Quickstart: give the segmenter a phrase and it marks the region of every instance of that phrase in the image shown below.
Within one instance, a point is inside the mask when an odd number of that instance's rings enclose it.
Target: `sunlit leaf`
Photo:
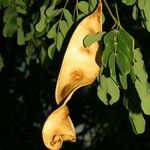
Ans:
[[[135,113],[130,111],[129,114],[129,118],[135,133],[136,134],[140,134],[144,132],[145,130],[145,123],[146,125],[145,120],[142,114],[143,113]]]
[[[103,90],[106,91],[107,91],[107,87],[106,78],[103,74],[100,78],[100,84]]]
[[[44,47],[42,46],[40,53],[40,60],[42,65],[43,65],[46,57],[46,52]]]
[[[109,104],[111,105],[115,103],[119,100],[120,94],[119,86],[116,84],[112,78],[106,78],[107,88],[108,86],[108,92],[111,98],[110,97]]]
[[[10,19],[11,21],[13,17],[15,19],[17,14],[16,13],[16,8],[11,6],[7,8],[6,7],[3,18],[3,22],[6,23],[10,22]]]
[[[50,39],[56,37],[56,32],[58,23],[55,23],[50,29],[47,34],[47,37]]]
[[[133,83],[135,83],[136,78],[136,74],[135,73],[132,65],[130,65],[130,75]]]
[[[20,28],[18,28],[17,31],[17,43],[18,45],[22,45],[26,43],[25,42],[24,31]]]
[[[46,14],[49,18],[51,16],[55,8],[57,1],[58,0],[52,0],[51,3],[51,4],[46,10]]]
[[[114,41],[114,37],[116,36],[116,32],[119,32],[115,30],[113,30],[109,32],[105,35],[104,39],[104,43],[105,45],[111,41]]]
[[[115,42],[111,41],[110,42],[106,44],[102,55],[102,60],[101,60],[104,66],[106,67],[110,56],[113,51],[114,47],[114,43]]]
[[[54,18],[55,17],[61,14],[63,10],[64,9],[56,9],[52,11],[51,11],[48,16],[49,17],[49,21],[48,20],[48,19],[45,21],[49,22]]]
[[[43,5],[40,9],[40,19],[38,23],[36,25],[36,29],[38,32],[42,32],[46,26],[46,16],[45,15],[46,5]]]
[[[138,0],[138,5],[140,9],[143,9],[145,6],[147,0]]]
[[[128,85],[127,84],[127,75],[119,75],[119,77],[121,84],[124,90],[125,89],[126,90]]]
[[[91,46],[94,42],[100,41],[105,32],[97,32],[99,33],[91,34],[88,35],[84,38],[83,43],[86,48],[87,47]]]
[[[150,20],[146,21],[146,26],[148,31],[150,32]]]
[[[11,25],[13,24],[7,23],[4,25],[3,32],[3,36],[6,37],[12,37],[16,31],[17,27],[16,25],[14,26]]]
[[[16,9],[17,13],[19,13],[25,15],[27,13],[26,9],[23,8],[19,6],[17,6]]]
[[[26,34],[26,38],[25,36],[26,41],[27,41],[31,40],[34,36],[35,30],[33,24],[30,24],[30,27],[31,31],[27,33]]]
[[[85,14],[88,14],[89,12],[89,4],[85,1],[80,1],[77,5],[78,9]]]
[[[115,53],[111,53],[111,54],[109,58],[109,64],[110,74],[112,78],[115,78],[116,76],[116,69],[115,64],[116,62],[115,57]]]
[[[127,57],[129,62],[132,62],[133,60],[133,50],[129,49],[129,45],[125,44],[127,43],[123,41],[126,41],[124,40],[118,36],[118,41],[116,42],[118,42],[117,46],[117,50],[120,51]]]
[[[98,86],[97,90],[97,94],[100,100],[106,105],[108,105],[107,92],[103,90],[101,86]]]
[[[61,32],[63,36],[64,37],[65,37],[68,31],[68,26],[66,21],[62,20],[61,20],[59,24],[59,27]]]
[[[35,49],[34,48],[33,43],[29,42],[28,41],[28,45],[26,47],[26,51],[25,52],[27,56],[31,57]]]
[[[132,36],[124,30],[123,29],[119,29],[118,38],[118,39],[122,39],[131,51],[132,50],[134,49],[134,40]]]
[[[57,41],[56,46],[58,50],[59,51],[60,51],[64,38],[62,34],[59,32],[58,31],[57,37]]]
[[[71,13],[66,9],[64,9],[63,12],[64,12],[64,16],[67,22],[69,28],[70,27],[71,27],[73,23],[73,19]]]
[[[53,58],[56,47],[55,43],[54,43],[50,45],[48,49],[48,55],[51,60]]]
[[[120,71],[122,75],[125,75],[129,73],[130,71],[130,65],[128,60],[125,54],[120,51],[119,51],[116,56],[116,61]]]
[[[138,9],[136,5],[133,6],[132,16],[134,20],[137,20],[138,16]]]
[[[139,96],[141,100],[141,105],[142,109],[145,114],[150,115],[150,93],[149,84],[147,83],[142,83],[138,80],[136,80],[135,85],[136,88]]]
[[[90,4],[89,2],[90,7],[90,11],[93,11],[95,8],[97,4],[97,0],[90,0]]]
[[[133,67],[135,73],[138,78],[142,83],[146,83],[148,78],[148,77],[147,73],[145,69],[144,62],[142,59],[142,52],[141,54],[140,49],[135,49],[134,52],[134,57],[136,60]]]

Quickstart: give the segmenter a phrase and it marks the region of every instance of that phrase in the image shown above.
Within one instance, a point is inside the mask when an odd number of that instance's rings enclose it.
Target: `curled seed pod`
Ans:
[[[57,104],[63,103],[67,103],[67,102],[75,91],[79,88],[83,86],[91,84],[95,79],[99,72],[101,64],[98,60],[97,58],[101,55],[101,45],[97,42],[93,43],[90,47],[84,47],[83,43],[83,39],[89,34],[100,32],[102,31],[102,5],[101,1],[100,1],[96,9],[92,14],[88,16],[78,25],[71,38],[65,54],[64,57],[60,71],[57,82],[55,94]]]
[[[69,116],[69,113],[68,109],[66,105],[63,105],[57,109],[49,116],[44,125],[42,132],[43,139],[45,146],[51,150],[58,150],[62,147],[63,141],[70,141],[75,142],[76,140],[76,136],[74,127],[72,122]]]

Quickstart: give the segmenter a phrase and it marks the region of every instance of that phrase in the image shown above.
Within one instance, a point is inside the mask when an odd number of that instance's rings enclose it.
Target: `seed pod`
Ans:
[[[74,127],[72,122],[69,116],[69,112],[67,107],[66,105],[62,105],[64,106],[60,107],[57,109],[51,114],[50,115],[46,121],[43,128],[42,133],[43,139],[45,146],[51,150],[58,150],[62,147],[63,141],[70,141],[75,142],[76,140],[76,136]]]
[[[67,102],[75,91],[79,88],[83,86],[91,84],[95,79],[98,74],[100,69],[100,65],[101,65],[97,58],[99,54],[100,56],[101,54],[101,47],[99,43],[97,42],[93,43],[90,47],[84,47],[83,43],[83,39],[89,34],[100,32],[102,31],[102,4],[100,1],[97,7],[97,8],[92,14],[88,16],[78,25],[71,38],[65,54],[64,57],[60,71],[57,82],[55,94],[57,104],[60,104],[60,102],[65,103],[63,102],[68,103]]]

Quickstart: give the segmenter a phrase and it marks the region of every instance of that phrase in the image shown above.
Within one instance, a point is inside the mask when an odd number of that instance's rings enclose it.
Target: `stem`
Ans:
[[[110,5],[108,5],[106,0],[103,0],[104,3],[110,15],[114,21],[116,25],[117,24],[121,29],[122,27],[120,24],[119,14],[118,11],[117,4],[115,2],[115,7],[116,11],[117,19],[116,18],[113,14],[109,6]]]
[[[107,0],[103,0],[105,5],[106,6],[109,13],[112,18],[117,25],[118,23],[118,21],[113,14],[109,6],[106,1]]]
[[[118,22],[120,23],[120,20],[118,10],[117,3],[115,1],[115,9]]]
[[[120,20],[118,10],[117,3],[115,1],[115,9],[118,22],[118,24],[117,28],[121,26],[120,24]]]
[[[78,17],[79,14],[77,6],[76,7],[76,14]],[[76,6],[78,4],[78,0],[76,0]]]

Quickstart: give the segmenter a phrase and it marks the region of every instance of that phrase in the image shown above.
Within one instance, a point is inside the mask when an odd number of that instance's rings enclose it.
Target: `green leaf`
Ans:
[[[25,42],[24,31],[20,28],[18,28],[17,31],[17,43],[18,45],[22,45],[26,43]]]
[[[55,41],[53,44],[49,46],[48,51],[48,55],[50,59],[53,59],[54,53],[56,49],[56,46]]]
[[[130,65],[128,60],[125,54],[120,51],[119,51],[116,56],[116,61],[118,66],[121,73],[121,75],[125,75],[129,73],[130,71]]]
[[[17,43],[18,45],[22,45],[25,44],[25,39],[26,41],[24,34],[24,32],[22,28],[23,19],[19,17],[17,17],[17,27],[18,25],[17,32]]]
[[[102,64],[106,67],[110,56],[113,51],[114,47],[114,43],[115,42],[111,41],[105,45],[105,48],[102,55]]]
[[[99,33],[91,34],[88,35],[84,38],[83,43],[85,47],[89,47],[94,43],[101,40],[101,39],[105,32],[97,32]]]
[[[16,12],[16,8],[11,6],[6,9],[5,10],[3,18],[3,22],[6,23],[10,22],[12,19],[12,18],[16,19],[17,13]]]
[[[135,133],[135,134],[139,134],[144,133],[145,129],[145,123],[146,125],[145,120],[142,114],[143,113],[135,113],[130,111],[129,114],[129,118],[132,125],[133,129]]]
[[[115,78],[116,76],[116,71],[115,62],[116,64],[115,57],[115,53],[111,53],[110,57],[109,58],[109,64],[110,74],[112,78]]]
[[[106,81],[108,89],[108,93],[109,93],[111,97],[109,103],[111,105],[115,103],[119,100],[120,94],[119,87],[114,81],[112,78],[106,78]]]
[[[104,91],[107,91],[107,87],[106,78],[104,75],[101,75],[100,80],[100,85]]]
[[[145,4],[144,9],[145,16],[148,21],[150,21],[150,11],[149,7],[150,5],[150,1],[148,0],[147,0]]]
[[[60,51],[62,44],[64,39],[62,34],[59,32],[57,34],[57,39],[56,46],[58,51]]]
[[[135,83],[136,78],[136,74],[135,73],[132,65],[130,65],[130,75],[133,83]]]
[[[43,65],[46,57],[46,54],[44,46],[42,46],[40,53],[40,60],[42,65]]]
[[[134,52],[134,57],[136,61],[135,62],[133,67],[134,71],[134,72],[138,78],[142,83],[146,83],[148,78],[148,77],[147,73],[145,69],[144,62],[142,59],[142,52],[141,54],[140,49],[135,49]]]
[[[2,57],[0,53],[0,72],[4,66],[3,58]]]
[[[115,37],[117,32],[119,32],[117,30],[113,30],[109,32],[105,35],[104,39],[104,43],[105,45],[110,42],[113,41],[114,41],[114,37]]]
[[[104,24],[105,20],[105,16],[103,12],[102,17],[102,24]]]
[[[46,15],[49,17],[52,15],[53,11],[55,8],[57,1],[58,0],[52,0],[50,7],[49,6],[46,10]]]
[[[126,90],[128,85],[127,84],[127,75],[120,75],[119,73],[119,77],[121,84],[124,90],[125,89]]]
[[[25,8],[26,7],[26,3],[22,0],[15,0],[15,4]]]
[[[68,26],[66,21],[62,20],[61,22],[60,20],[59,27],[61,32],[63,36],[64,37],[65,37],[68,31]]]
[[[97,2],[97,0],[90,0],[89,7],[90,5],[90,11],[92,11],[96,8]]]
[[[66,9],[64,9],[63,12],[64,12],[64,16],[67,22],[69,29],[71,27],[73,23],[73,19],[71,13]]]
[[[103,89],[101,86],[98,86],[97,90],[97,94],[100,100],[106,105],[108,105],[107,92],[104,90]]]
[[[33,47],[33,43],[29,42],[28,41],[28,45],[26,47],[26,51],[25,52],[27,56],[31,57],[35,50],[34,45]]]
[[[135,0],[122,0],[123,3],[127,5],[132,5],[137,1]]]
[[[48,38],[50,39],[56,37],[56,32],[58,24],[58,22],[56,22],[51,28],[48,32],[47,35]]]
[[[132,16],[134,20],[137,20],[138,16],[138,9],[136,5],[133,6]]]
[[[118,39],[117,44],[118,42],[117,46],[117,50],[122,52],[128,59],[129,62],[132,62],[133,60],[133,50],[131,50],[129,49],[129,45],[126,44],[126,42],[123,42],[126,40],[121,40],[123,39],[118,36]]]
[[[150,93],[149,84],[147,83],[142,83],[138,80],[135,81],[135,86],[137,90],[139,96],[141,100],[141,106],[143,111],[146,115],[150,115]]]
[[[3,36],[6,37],[12,37],[16,31],[17,27],[18,26],[12,26],[12,24],[8,23],[7,22],[4,26],[3,31]]]
[[[144,9],[145,5],[147,0],[138,0],[138,5],[140,9]]]
[[[41,16],[40,14],[40,19],[38,23],[36,25],[36,29],[38,32],[42,32],[46,26],[46,16],[45,15],[46,5],[44,5],[40,8],[40,12]]]
[[[150,32],[150,20],[148,21],[146,21],[145,24],[148,31]]]
[[[61,14],[63,10],[63,8],[61,9],[56,9],[52,11],[51,12],[48,16],[48,19],[46,20],[48,23],[55,17]]]
[[[88,14],[89,12],[89,4],[85,1],[80,1],[77,5],[78,9],[85,14]]]
[[[123,29],[119,29],[118,38],[118,39],[122,39],[131,51],[132,50],[134,49],[134,38],[128,33],[124,30]]]
[[[26,41],[27,41],[31,40],[33,38],[35,31],[33,24],[30,24],[30,27],[31,31],[25,34],[27,35],[25,37]]]
[[[16,9],[17,13],[19,13],[25,15],[27,12],[28,11],[20,6],[17,6]]]

